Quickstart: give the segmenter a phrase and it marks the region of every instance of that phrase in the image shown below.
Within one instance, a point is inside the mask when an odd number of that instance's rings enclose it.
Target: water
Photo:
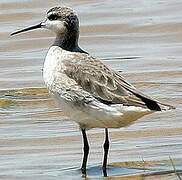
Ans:
[[[156,113],[145,117],[128,127],[120,129],[110,129],[111,147],[109,157],[109,176],[116,176],[127,175],[133,178],[140,178],[140,174],[173,170],[172,164],[169,157],[173,159],[177,170],[182,170],[182,120],[182,65],[181,61],[182,53],[182,32],[181,13],[182,5],[178,0],[166,1],[158,0],[154,1],[130,0],[126,1],[112,0],[85,0],[69,0],[62,3],[73,8],[79,13],[81,28],[80,46],[95,56],[101,58],[106,63],[116,70],[122,71],[122,75],[126,78],[143,92],[154,97],[163,102],[176,106],[176,110],[163,113]],[[46,53],[54,38],[54,34],[44,30],[31,32],[12,37],[9,36],[10,32],[40,22],[44,17],[45,12],[51,7],[61,5],[60,1],[27,0],[1,0],[0,5],[0,102],[0,179],[69,179],[80,179],[80,166],[82,155],[82,149],[81,138],[78,126],[72,122],[66,120],[64,115],[49,96],[45,88],[42,78],[42,66]],[[103,130],[95,129],[88,132],[91,148],[88,167],[88,174],[91,179],[101,178],[101,171]],[[177,176],[169,175],[163,179],[175,179]],[[154,176],[145,176],[146,179],[152,179]],[[164,178],[161,173],[160,179]]]

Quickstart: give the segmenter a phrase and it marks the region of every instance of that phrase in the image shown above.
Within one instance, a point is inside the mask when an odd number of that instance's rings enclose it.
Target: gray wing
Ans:
[[[138,91],[136,88],[126,81],[121,75],[114,71],[109,68],[99,60],[92,57],[86,54],[77,53],[74,57],[74,61],[65,61],[64,64],[65,68],[64,72],[69,78],[73,79],[86,91],[93,95],[97,99],[106,104],[122,104],[128,106],[137,106],[151,109],[152,110],[156,110],[160,111],[161,109],[156,100],[154,100]]]

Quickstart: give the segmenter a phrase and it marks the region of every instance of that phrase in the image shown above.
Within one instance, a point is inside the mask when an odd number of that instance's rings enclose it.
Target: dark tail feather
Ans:
[[[167,104],[161,103],[152,99],[146,97],[139,94],[136,94],[136,96],[142,100],[150,110],[155,111],[160,111],[174,109],[176,108],[172,106]]]
[[[150,110],[157,111],[161,111],[161,108],[158,104],[158,103],[153,100],[147,98],[139,95],[141,97],[139,97],[146,105]]]
[[[176,109],[174,106],[162,103],[158,102],[157,102],[163,112],[164,111],[174,109]]]

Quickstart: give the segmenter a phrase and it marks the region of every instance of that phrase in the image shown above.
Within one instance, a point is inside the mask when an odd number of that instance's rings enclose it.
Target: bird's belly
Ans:
[[[133,123],[137,120],[145,115],[152,113],[151,111],[145,110],[135,107],[126,107],[122,105],[120,109],[119,110],[118,106],[116,111],[115,107],[110,108],[112,107],[107,108],[106,106],[101,108],[99,106],[95,107],[91,106],[82,106],[66,100],[58,95],[54,93],[53,95],[55,99],[58,103],[64,113],[69,119],[78,123],[81,128],[91,129],[92,128],[118,128],[127,126]]]
[[[126,110],[121,110],[120,113],[116,114],[111,112],[111,113],[104,111],[96,110],[94,111],[92,110],[87,117],[87,118],[84,119],[79,121],[79,124],[84,127],[89,129],[92,128],[119,128],[128,126],[132,124],[137,120],[146,115],[152,113],[151,111],[149,112],[150,111],[141,112],[133,110],[125,111]]]

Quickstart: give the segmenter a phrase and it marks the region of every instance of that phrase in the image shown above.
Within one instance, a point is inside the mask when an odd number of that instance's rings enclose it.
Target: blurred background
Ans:
[[[80,19],[80,46],[94,56],[100,58],[114,69],[120,71],[123,76],[143,92],[163,102],[176,106],[176,110],[162,113],[157,113],[144,117],[129,127],[118,129],[110,129],[111,147],[109,157],[109,176],[122,175],[144,174],[152,172],[161,172],[173,170],[169,156],[173,159],[177,170],[182,170],[182,84],[182,12],[182,2],[175,0],[171,1],[159,0],[129,0],[125,1],[115,0],[70,0],[62,1],[50,0],[46,1],[40,0],[0,0],[0,7],[0,131],[0,179],[58,179],[62,178],[75,179],[80,179],[80,173],[79,169],[82,156],[82,149],[81,138],[78,126],[74,123],[66,120],[64,115],[49,96],[42,79],[42,68],[45,56],[54,39],[54,34],[45,30],[38,30],[11,37],[8,35],[13,31],[39,23],[44,17],[47,10],[55,6],[68,6],[77,11]],[[88,169],[89,177],[95,179],[101,177],[101,170],[103,133],[103,129],[93,129],[88,132],[91,148]]]

